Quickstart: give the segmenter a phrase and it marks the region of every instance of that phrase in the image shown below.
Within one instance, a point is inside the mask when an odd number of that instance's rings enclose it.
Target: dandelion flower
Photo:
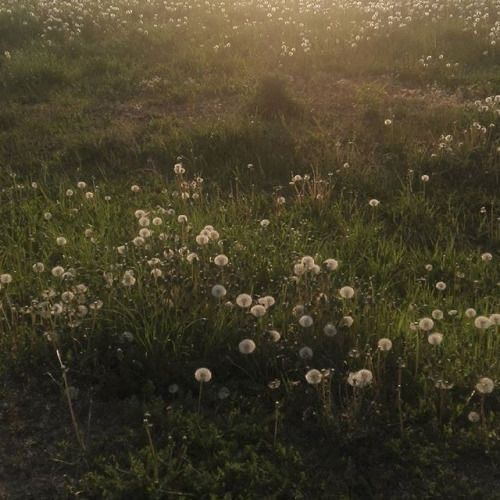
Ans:
[[[250,312],[254,317],[258,318],[262,317],[266,314],[266,310],[267,311],[265,306],[260,304],[258,304],[251,307]]]
[[[61,266],[56,266],[52,268],[51,273],[54,277],[58,278],[62,277],[65,272],[64,268]]]
[[[205,234],[198,234],[195,239],[197,244],[201,246],[207,245],[208,244],[210,240],[208,236]]]
[[[495,386],[493,380],[487,377],[482,377],[478,382],[475,387],[478,392],[482,394],[488,394],[493,392]]]
[[[133,274],[133,271],[129,270],[127,272],[126,270],[122,278],[122,284],[127,287],[131,287],[132,286],[136,283],[136,279]]]
[[[240,353],[245,354],[250,354],[254,352],[256,348],[256,345],[254,341],[250,339],[245,339],[240,342],[238,346]]]
[[[435,288],[440,291],[444,291],[447,287],[446,283],[440,281],[436,283]]]
[[[304,315],[299,318],[299,324],[304,328],[308,328],[312,326],[313,324],[313,319],[311,316],[307,315]]]
[[[305,378],[308,383],[312,385],[316,385],[320,383],[322,380],[323,376],[321,372],[319,370],[315,369],[311,369],[305,374]]]
[[[174,173],[177,175],[182,175],[185,173],[185,169],[181,163],[178,163],[174,165]]]
[[[434,345],[432,346],[437,346],[441,344],[443,339],[443,335],[441,333],[435,332],[428,336],[428,340],[429,344]]]
[[[223,254],[218,254],[214,259],[214,263],[219,267],[223,267],[227,265],[229,261],[228,257],[227,256]]]
[[[251,306],[252,302],[252,298],[249,294],[243,293],[238,295],[236,299],[236,303],[239,307],[243,308],[247,308]]]
[[[344,316],[341,321],[340,323],[342,327],[343,326],[349,328],[353,325],[354,321],[355,320],[351,317],[353,316]]]
[[[294,273],[295,275],[300,277],[301,276],[306,272],[306,269],[303,263],[298,263],[294,265]]]
[[[177,218],[178,223],[183,224],[187,223],[188,219],[186,215],[179,215]]]
[[[272,307],[275,303],[275,299],[271,296],[266,296],[258,299],[258,303],[262,305],[267,308]]]
[[[424,331],[431,331],[434,326],[434,321],[430,318],[429,318],[426,317],[419,320],[418,325],[419,328]]]
[[[340,296],[345,299],[350,299],[354,297],[354,293],[355,293],[353,288],[349,286],[343,286],[339,291]]]
[[[151,275],[156,279],[162,277],[163,273],[161,269],[155,268],[151,270]]]
[[[41,262],[37,262],[39,263],[35,263],[32,267],[33,271],[37,273],[42,273],[45,269],[45,265]]]
[[[295,306],[294,306],[292,310],[292,314],[296,317],[299,317],[303,315],[305,310],[305,308],[303,305],[299,304]]]
[[[314,267],[315,263],[314,258],[310,256],[303,256],[301,260],[301,264],[303,265],[306,270],[310,270]]]
[[[149,217],[145,216],[142,216],[139,220],[138,222],[141,227],[147,227],[150,225],[150,221]]]
[[[205,383],[209,382],[212,378],[212,374],[210,370],[207,368],[202,368],[199,368],[195,371],[194,376],[196,380],[197,381],[201,383]]]
[[[481,257],[482,261],[487,262],[489,262],[493,259],[493,255],[491,253],[487,252],[486,252],[481,255]]]
[[[12,275],[7,273],[5,273],[0,275],[0,283],[3,284],[8,284],[12,283],[13,279]]]
[[[225,296],[227,292],[225,287],[223,285],[217,284],[218,285],[214,285],[211,290],[211,293],[213,297],[219,299]]]
[[[299,357],[304,360],[309,360],[313,358],[313,351],[310,347],[306,346],[303,346],[299,351]]]
[[[467,308],[465,312],[465,316],[468,318],[474,318],[477,314],[476,310],[473,308]]]
[[[421,176],[421,181],[425,183],[427,183],[428,182],[430,178],[428,177],[430,176],[425,174]]]
[[[335,325],[331,323],[327,323],[324,328],[323,331],[326,336],[330,337],[334,337],[337,333],[337,329]]]
[[[376,199],[373,199],[369,200],[369,205],[372,207],[377,207],[380,203],[380,201]]]
[[[187,262],[191,264],[195,261],[199,260],[199,258],[197,254],[193,252],[191,253],[189,253],[186,257]]]
[[[489,319],[492,325],[499,326],[500,324],[500,313],[495,313],[490,315]]]
[[[67,242],[66,238],[62,237],[58,237],[56,240],[56,244],[59,246],[64,246],[68,243]]]
[[[325,267],[326,265],[327,270],[332,271],[337,270],[339,265],[338,261],[332,258],[329,258],[324,261]]]
[[[472,423],[477,423],[480,419],[480,414],[475,411],[470,411],[468,415],[468,420]]]
[[[439,320],[443,319],[444,315],[442,310],[436,309],[437,310],[433,310],[431,314],[433,319],[438,320]]]
[[[380,338],[378,342],[378,349],[385,352],[390,351],[392,348],[392,342],[390,339],[386,338]]]
[[[278,342],[281,338],[281,334],[276,330],[272,330],[268,332],[272,341],[274,342]]]
[[[262,219],[260,222],[260,226],[264,228],[267,228],[268,227],[270,223],[269,219]]]
[[[373,380],[373,375],[371,371],[367,369],[362,369],[356,372],[351,372],[348,377],[347,381],[350,386],[363,388],[371,384]]]
[[[130,188],[133,193],[137,193],[141,190],[140,186],[136,185],[132,185],[131,188]]]
[[[477,316],[474,321],[474,324],[476,328],[483,330],[485,330],[492,326],[492,324],[489,318],[485,316]]]

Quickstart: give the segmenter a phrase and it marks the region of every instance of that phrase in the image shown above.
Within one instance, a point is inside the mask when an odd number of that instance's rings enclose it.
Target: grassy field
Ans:
[[[350,1],[170,0],[0,0],[0,498],[231,499],[500,498],[500,266],[500,2],[461,0],[436,3],[407,0],[367,3]]]

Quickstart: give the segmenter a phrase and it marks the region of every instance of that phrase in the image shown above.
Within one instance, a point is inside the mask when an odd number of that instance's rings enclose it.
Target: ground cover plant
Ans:
[[[500,225],[499,193],[500,183],[500,3],[480,1],[419,2],[279,1],[0,0],[0,497],[11,498],[499,498],[499,484]]]

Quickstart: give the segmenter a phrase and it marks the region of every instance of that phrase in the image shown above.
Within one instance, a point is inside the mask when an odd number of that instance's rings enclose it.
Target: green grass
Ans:
[[[489,498],[498,489],[499,441],[499,329],[500,243],[498,192],[500,181],[498,70],[500,64],[494,31],[495,5],[484,5],[480,22],[474,27],[459,2],[427,16],[411,2],[403,3],[401,19],[391,22],[393,11],[371,6],[366,11],[351,4],[301,8],[298,2],[276,3],[276,12],[255,3],[182,5],[159,2],[90,2],[83,13],[76,2],[66,2],[52,19],[40,2],[0,0],[0,333],[0,363],[3,427],[0,433],[0,458],[9,473],[0,490],[8,498],[68,498],[332,498]],[[251,293],[253,304],[269,295],[276,301],[258,318],[236,303],[239,293]],[[362,368],[374,375],[367,387],[352,387],[347,377]],[[466,311],[471,308],[497,322],[482,331]],[[213,380],[200,385],[193,376],[200,366],[211,369]],[[209,224],[218,232],[206,245],[196,236]],[[304,376],[311,369],[324,370],[320,384],[310,385]],[[491,378],[495,390],[483,394],[475,387],[481,377]],[[238,348],[243,338],[255,341],[256,351],[245,356]],[[310,255],[318,267],[302,273],[296,265]],[[224,285],[227,294],[219,300],[210,293],[215,284]],[[443,342],[435,347],[428,342],[430,332],[442,333]],[[428,333],[417,322],[433,316],[435,325]],[[27,452],[33,463],[10,453],[9,447]],[[218,268],[213,259],[226,254],[230,264]],[[352,286],[354,298],[342,298],[339,289]],[[325,259],[338,259],[338,270],[327,270]],[[378,348],[379,339],[392,340],[389,352]],[[313,317],[312,327],[300,326],[304,314]],[[61,279],[51,273],[59,265],[67,272]],[[337,328],[335,336],[324,335],[327,323]],[[313,350],[312,358],[298,354],[304,346]],[[19,484],[26,469],[35,479]],[[174,173],[174,163],[182,163],[185,173]],[[133,285],[123,284],[132,271]]]

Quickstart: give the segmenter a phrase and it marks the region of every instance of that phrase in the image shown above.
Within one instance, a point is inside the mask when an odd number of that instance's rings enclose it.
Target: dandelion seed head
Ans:
[[[332,258],[329,258],[324,261],[325,267],[326,265],[327,270],[332,271],[333,271],[337,270],[339,265],[338,261]]]
[[[312,349],[310,347],[306,346],[305,346],[300,349],[299,350],[299,357],[304,360],[308,360],[312,359],[314,354]]]
[[[8,273],[4,273],[0,275],[0,283],[5,285],[8,284],[12,283],[13,279],[12,275]]]
[[[465,316],[468,318],[474,318],[477,314],[476,310],[473,308],[469,308],[465,310]]]
[[[435,288],[440,291],[444,291],[447,287],[446,283],[440,281],[436,283]]]
[[[332,323],[327,323],[324,327],[323,331],[326,336],[329,337],[333,337],[337,334],[337,330],[336,326]]]
[[[442,343],[443,339],[443,335],[442,334],[438,332],[434,332],[428,336],[428,343],[433,346],[438,346]]]
[[[314,321],[313,322],[313,318],[309,315],[302,315],[299,319],[299,324],[304,328],[308,328],[312,326]]]
[[[267,310],[265,306],[260,304],[255,304],[257,305],[252,306],[250,310],[250,312],[254,317],[258,318],[263,317],[266,313]]]
[[[478,412],[474,411],[470,411],[467,416],[468,420],[472,423],[476,423],[480,420],[480,416]]]
[[[195,371],[194,376],[196,380],[197,381],[201,383],[208,383],[212,378],[212,372],[207,368],[201,367],[203,368],[199,368]]]
[[[33,271],[37,273],[41,273],[44,272],[45,269],[45,265],[41,262],[36,262],[32,267]]]
[[[305,375],[306,382],[312,385],[316,385],[320,383],[322,381],[323,377],[322,373],[319,370],[315,369],[310,369]]]
[[[219,254],[214,258],[214,262],[216,266],[221,267],[225,267],[229,262],[229,260],[227,256],[223,254]]]
[[[355,293],[353,288],[349,286],[343,286],[339,291],[340,296],[345,299],[349,299],[353,298]]]
[[[256,345],[254,341],[250,339],[245,339],[240,342],[238,346],[240,353],[245,354],[250,354],[254,352],[256,348]]]
[[[421,319],[420,319],[418,323],[418,326],[420,330],[427,331],[431,331],[434,326],[434,321],[430,318],[425,317]]]
[[[481,330],[485,330],[491,327],[492,323],[488,317],[484,316],[477,316],[474,321],[474,323],[475,327]]]
[[[281,338],[281,334],[276,330],[272,330],[268,332],[271,340],[274,342],[278,342]]]
[[[478,392],[482,394],[488,394],[493,392],[495,385],[492,379],[487,377],[481,377],[475,387]]]
[[[59,278],[63,276],[65,272],[64,268],[61,266],[56,266],[52,268],[51,273],[54,277]]]
[[[431,314],[432,318],[436,320],[440,320],[443,319],[444,315],[442,310],[436,309],[434,310],[433,310]]]
[[[251,306],[252,302],[252,298],[249,294],[244,293],[240,294],[236,297],[236,303],[239,307],[243,308],[247,308]]]
[[[214,285],[211,290],[211,293],[213,297],[219,299],[225,296],[227,292],[225,287],[223,285],[217,284],[218,285]]]
[[[386,352],[391,350],[392,348],[392,342],[390,339],[386,338],[380,338],[377,345],[379,350],[382,351]]]

